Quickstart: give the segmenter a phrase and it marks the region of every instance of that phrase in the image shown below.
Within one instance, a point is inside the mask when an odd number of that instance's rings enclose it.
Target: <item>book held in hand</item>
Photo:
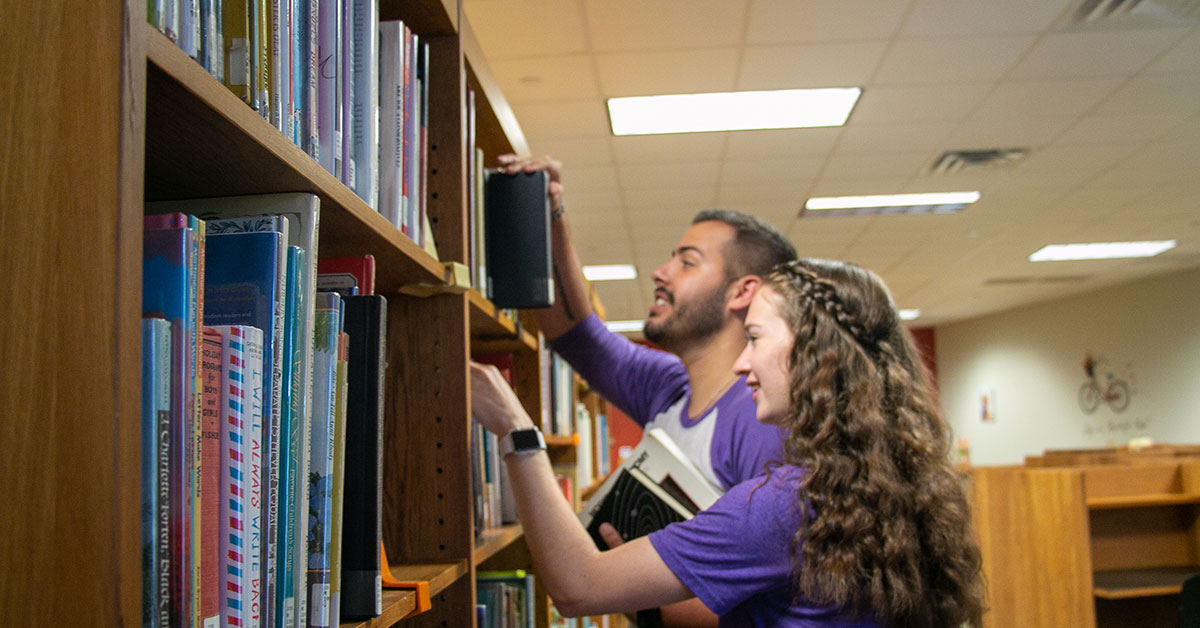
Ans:
[[[611,523],[625,541],[640,537],[662,528],[671,523],[689,519],[696,513],[712,505],[723,492],[710,483],[662,429],[652,428],[647,431],[633,453],[607,479],[584,505],[578,516],[599,549],[606,550],[608,546],[599,533],[601,523]]]

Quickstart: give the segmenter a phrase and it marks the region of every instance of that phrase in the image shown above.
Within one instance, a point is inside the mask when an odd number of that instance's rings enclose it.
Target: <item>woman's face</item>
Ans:
[[[790,399],[789,357],[795,337],[779,311],[780,295],[767,287],[763,287],[757,291],[749,308],[745,321],[747,344],[734,365],[735,373],[746,376],[746,382],[753,392],[753,399],[757,406],[756,417],[761,422],[771,424],[781,424],[787,417]]]

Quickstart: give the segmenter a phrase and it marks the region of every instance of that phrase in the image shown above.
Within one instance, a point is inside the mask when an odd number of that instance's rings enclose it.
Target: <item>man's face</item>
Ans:
[[[728,285],[724,255],[725,248],[735,236],[735,230],[724,222],[706,221],[692,225],[683,236],[667,262],[655,270],[652,276],[655,283],[654,300],[645,323],[644,333],[647,338],[669,350],[677,352],[690,343],[706,340],[720,330],[725,321],[725,291]]]

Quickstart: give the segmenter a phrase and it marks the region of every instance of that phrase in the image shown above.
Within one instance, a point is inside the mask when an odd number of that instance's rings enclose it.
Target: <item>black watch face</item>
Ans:
[[[539,435],[535,429],[525,429],[511,432],[511,435],[514,451],[524,451],[542,448],[538,437]]]

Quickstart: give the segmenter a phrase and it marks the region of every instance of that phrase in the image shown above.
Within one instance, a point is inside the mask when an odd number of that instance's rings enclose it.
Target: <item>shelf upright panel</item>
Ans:
[[[0,471],[5,479],[7,507],[0,509],[0,626],[60,625],[109,627],[140,622],[139,393],[141,282],[141,206],[145,57],[140,21],[145,22],[145,2],[102,0],[96,2],[8,3],[0,23],[0,68],[4,113],[0,117],[0,261],[0,338],[6,358],[0,389]],[[71,573],[88,575],[65,585]]]

